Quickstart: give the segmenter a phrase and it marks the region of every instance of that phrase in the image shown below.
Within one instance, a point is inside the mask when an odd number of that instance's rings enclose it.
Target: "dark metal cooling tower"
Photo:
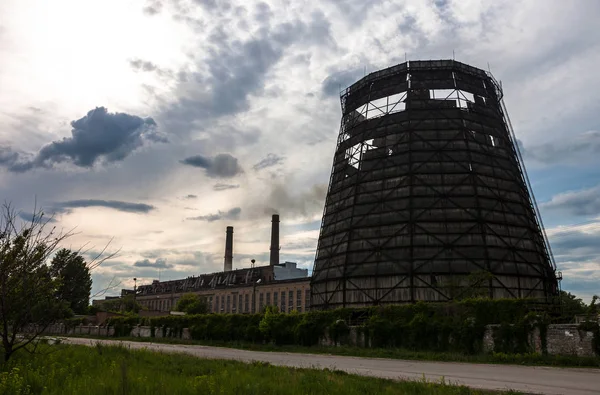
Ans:
[[[321,228],[311,284],[311,307],[317,309],[457,299],[478,290],[481,296],[496,298],[535,298],[546,301],[558,291],[554,263],[526,177],[502,99],[502,90],[492,75],[482,70],[451,60],[435,61],[412,61],[372,73],[349,87],[341,95],[342,119]]]

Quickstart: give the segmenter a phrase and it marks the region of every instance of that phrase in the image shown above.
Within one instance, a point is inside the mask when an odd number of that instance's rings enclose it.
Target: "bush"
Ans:
[[[535,306],[528,300],[503,300],[470,299],[449,303],[424,303],[356,309],[343,309],[283,314],[272,308],[267,308],[263,314],[206,314],[156,317],[142,319],[138,317],[112,317],[108,324],[115,326],[115,336],[127,336],[134,325],[150,325],[153,337],[158,329],[163,334],[180,338],[183,328],[189,328],[193,340],[225,342],[231,341],[254,342],[271,342],[277,345],[295,344],[305,346],[317,345],[327,333],[335,343],[345,342],[350,332],[350,328],[358,317],[367,317],[358,331],[364,332],[372,347],[396,347],[417,351],[457,351],[470,354],[481,352],[486,325],[502,323],[494,332],[497,352],[510,353],[524,353],[530,351],[529,334],[537,327],[543,334],[548,323],[548,318],[531,312]]]

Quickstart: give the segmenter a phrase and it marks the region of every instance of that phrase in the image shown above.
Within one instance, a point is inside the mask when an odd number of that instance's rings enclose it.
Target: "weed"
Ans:
[[[145,350],[132,350],[117,346],[95,346],[96,352],[91,352],[88,346],[62,346],[58,351],[39,355],[17,353],[9,366],[0,364],[0,394],[13,395],[42,394],[47,395],[94,394],[156,394],[160,395],[175,394],[272,394],[293,395],[306,394],[361,395],[372,393],[418,395],[422,394],[445,395],[490,395],[497,392],[476,390],[458,386],[452,386],[445,382],[409,381],[401,382],[354,375],[337,370],[320,370],[278,367],[266,363],[258,362],[247,364],[235,361],[198,359],[188,355],[158,353]],[[56,346],[44,345],[45,349]]]

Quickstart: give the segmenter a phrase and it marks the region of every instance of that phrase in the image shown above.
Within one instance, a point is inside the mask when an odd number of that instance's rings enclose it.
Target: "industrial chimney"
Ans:
[[[232,271],[233,249],[233,226],[228,226],[226,230],[226,237],[224,267],[224,272]]]
[[[270,264],[271,266],[279,264],[279,215],[275,213],[272,217],[271,245],[270,248]]]

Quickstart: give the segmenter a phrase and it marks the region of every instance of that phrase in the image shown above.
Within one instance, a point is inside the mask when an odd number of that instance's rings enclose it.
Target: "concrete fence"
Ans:
[[[547,351],[549,355],[563,355],[594,356],[592,332],[579,330],[577,324],[555,324],[548,326],[546,337]],[[55,324],[48,327],[44,333],[51,335],[71,335],[114,336],[114,328],[105,326],[81,325],[69,328],[63,324]],[[167,328],[164,334],[162,327],[155,328],[153,334],[150,326],[134,326],[129,336],[147,338],[175,337],[187,340],[191,339],[189,328],[184,328],[181,332],[173,333]],[[368,337],[360,327],[352,326],[349,335],[343,344],[361,347],[370,347],[371,345]],[[494,352],[494,341],[493,330],[500,325],[487,325],[483,340],[483,352]],[[539,330],[535,328],[530,335],[529,342],[532,352],[542,353],[542,341]],[[333,340],[326,336],[320,339],[320,345],[327,346],[336,346]]]
[[[555,355],[595,356],[593,348],[593,332],[579,330],[577,324],[554,324],[548,326],[546,337],[546,345],[548,354]],[[360,327],[350,327],[350,332],[344,344],[361,347],[370,347],[371,345],[368,337]],[[483,351],[487,353],[494,351],[494,340],[493,331],[500,325],[487,325],[483,339]],[[528,343],[531,347],[531,352],[542,353],[542,340],[539,329],[535,328],[529,335]],[[332,339],[327,336],[320,339],[320,345],[325,346],[334,346],[336,345]]]

